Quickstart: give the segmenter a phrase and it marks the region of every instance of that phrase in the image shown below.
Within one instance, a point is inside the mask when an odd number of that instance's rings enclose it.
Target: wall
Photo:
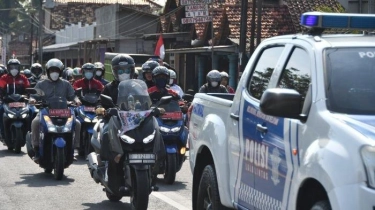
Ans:
[[[109,6],[105,6],[96,10],[95,12],[96,20],[96,38],[100,37],[99,36],[100,34],[101,38],[115,38],[114,35],[118,34],[116,27],[116,22],[117,24],[116,17],[117,17],[118,5],[111,5]]]
[[[154,46],[155,41],[151,40],[144,40],[140,38],[139,39],[133,38],[129,39],[123,39],[118,42],[119,43],[118,48],[115,49],[115,52],[118,52],[132,54],[154,54]]]
[[[89,25],[87,24],[83,27],[80,21],[77,25],[73,24],[69,26],[65,26],[65,27],[66,28],[56,32],[56,44],[74,42],[90,40],[94,39],[95,28],[96,24],[95,21],[93,24]]]

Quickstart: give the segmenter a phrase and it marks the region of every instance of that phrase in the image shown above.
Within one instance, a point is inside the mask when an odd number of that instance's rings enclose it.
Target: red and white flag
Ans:
[[[162,34],[160,34],[158,41],[156,45],[155,51],[154,54],[158,56],[162,59],[164,59],[165,55],[165,50],[163,41]]]

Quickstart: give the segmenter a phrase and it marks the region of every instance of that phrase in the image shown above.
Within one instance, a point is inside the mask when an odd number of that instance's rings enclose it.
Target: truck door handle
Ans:
[[[267,133],[268,129],[266,126],[262,126],[261,124],[257,124],[256,129],[259,131],[263,133]]]
[[[235,120],[239,120],[239,115],[234,115],[236,114],[232,113],[231,112],[230,117]]]

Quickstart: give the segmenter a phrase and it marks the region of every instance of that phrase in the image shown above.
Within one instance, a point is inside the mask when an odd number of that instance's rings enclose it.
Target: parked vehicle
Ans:
[[[10,126],[10,127],[5,126],[4,129],[9,129],[9,137],[4,139],[9,151],[14,149],[15,153],[20,153],[22,148],[25,144],[25,137],[26,133],[30,127],[29,112],[29,105],[26,96],[18,94],[10,94],[5,96],[3,100],[4,104],[3,103],[4,113],[3,118],[5,118],[0,120],[6,120]]]
[[[96,183],[101,183],[105,188],[106,195],[110,201],[118,201],[124,196],[131,196],[131,204],[134,209],[141,210],[147,209],[149,200],[149,195],[152,190],[151,184],[152,172],[155,163],[163,154],[158,153],[157,146],[161,140],[155,116],[160,112],[157,108],[150,109],[151,101],[147,91],[147,86],[142,80],[124,80],[119,85],[119,95],[117,105],[113,104],[112,100],[109,96],[101,95],[101,103],[107,107],[117,107],[108,109],[106,116],[110,118],[107,124],[97,123],[94,129],[95,131],[92,140],[92,146],[96,150],[88,155],[88,166],[92,177]],[[161,99],[160,104],[166,104],[171,100],[171,96]]]
[[[73,136],[75,125],[75,118],[74,109],[68,106],[68,103],[66,99],[61,97],[54,97],[46,101],[44,101],[36,106],[41,106],[40,113],[40,146],[39,144],[40,153],[39,166],[43,168],[46,173],[51,173],[54,169],[54,176],[57,181],[63,179],[64,169],[69,167],[72,163],[74,159],[74,151]],[[26,135],[26,140],[27,152],[30,158],[34,158],[35,154],[31,142],[31,132],[29,131]]]
[[[93,151],[93,149],[91,145],[91,138],[93,133],[93,129],[94,125],[98,122],[99,119],[96,115],[95,111],[99,102],[99,95],[96,93],[87,93],[83,95],[81,90],[77,92],[82,103],[82,105],[76,108],[76,114],[77,118],[81,123],[81,138],[80,142],[79,155],[82,156],[86,157],[87,155]]]
[[[162,135],[167,154],[165,163],[160,169],[159,174],[164,174],[164,181],[168,184],[172,184],[175,182],[176,174],[181,168],[183,163],[187,157],[185,156],[186,150],[186,146],[188,133],[188,129],[185,125],[184,116],[177,101],[173,100],[170,103],[159,106],[164,109],[165,113],[157,118],[161,135]]]
[[[373,79],[375,75],[375,37],[372,33],[323,35],[324,28],[342,28],[356,30],[374,30],[375,15],[326,13],[312,12],[301,15],[301,24],[310,29],[308,33],[273,37],[262,41],[250,59],[240,80],[234,97],[227,94],[196,94],[193,101],[189,130],[190,153],[189,159],[193,176],[193,209],[285,209],[292,210],[325,209],[343,210],[362,209],[374,209],[375,202],[375,177],[374,173],[375,163],[374,131],[375,119],[375,87]]]

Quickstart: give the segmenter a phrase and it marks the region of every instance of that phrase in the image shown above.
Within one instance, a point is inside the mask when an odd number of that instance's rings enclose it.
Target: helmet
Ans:
[[[29,69],[25,69],[24,71],[24,75],[28,78],[30,78],[32,75],[30,70]]]
[[[115,79],[115,80],[120,81],[133,78],[133,76],[135,69],[135,65],[134,60],[130,55],[126,54],[118,54],[112,59],[111,63],[112,69],[112,73]],[[129,78],[128,76],[129,74]]]
[[[82,72],[80,67],[75,67],[72,72],[72,75],[75,80],[78,79],[82,78]]]
[[[43,72],[43,70],[42,65],[38,63],[34,63],[34,65],[33,63],[30,69],[31,73],[32,76],[36,78],[40,78]]]
[[[141,71],[141,67],[136,67],[135,70],[133,77],[134,79],[138,79],[139,71],[140,69]]]
[[[158,88],[163,88],[168,84],[170,76],[169,70],[166,67],[162,66],[157,66],[152,72],[152,79],[155,84]],[[159,77],[160,75],[164,75],[164,77]],[[159,78],[156,78],[157,77]]]
[[[146,61],[142,66],[142,75],[145,80],[145,73],[152,73],[155,68],[156,67],[160,66],[158,62],[153,60],[148,60],[150,61]]]
[[[9,75],[10,74],[13,76],[17,76],[20,72],[21,63],[20,62],[18,59],[10,59],[7,64],[7,69],[9,69],[8,73],[9,71]],[[11,71],[14,69],[18,70],[18,71],[15,75],[11,74]]]
[[[63,79],[70,81],[72,79],[73,69],[70,67],[68,67],[64,69],[62,76]]]
[[[59,70],[60,74],[60,77],[64,68],[64,64],[58,59],[57,58],[53,58],[51,59],[47,62],[45,66],[46,66],[46,71],[49,77],[49,75],[51,70],[54,69]]]
[[[82,70],[82,74],[86,79],[91,80],[93,78],[95,69],[95,65],[91,63],[87,63],[83,65],[81,69]]]
[[[6,67],[2,64],[0,64],[0,77],[5,74],[7,74],[7,70]]]
[[[170,75],[169,84],[170,85],[174,84],[175,82],[176,84],[177,75],[176,77],[176,72],[170,69],[168,69]]]
[[[227,74],[225,71],[221,71],[223,72],[220,72],[221,77],[224,77],[229,78],[228,72]]]
[[[102,72],[100,76],[97,75],[95,76],[102,77],[105,75],[105,67],[103,63],[99,62],[96,62],[94,63],[96,71],[101,70],[101,72]]]
[[[208,73],[206,77],[207,83],[210,85],[212,85],[212,82],[217,82],[219,84],[221,80],[221,75],[219,71],[217,70],[212,70],[209,72]]]

